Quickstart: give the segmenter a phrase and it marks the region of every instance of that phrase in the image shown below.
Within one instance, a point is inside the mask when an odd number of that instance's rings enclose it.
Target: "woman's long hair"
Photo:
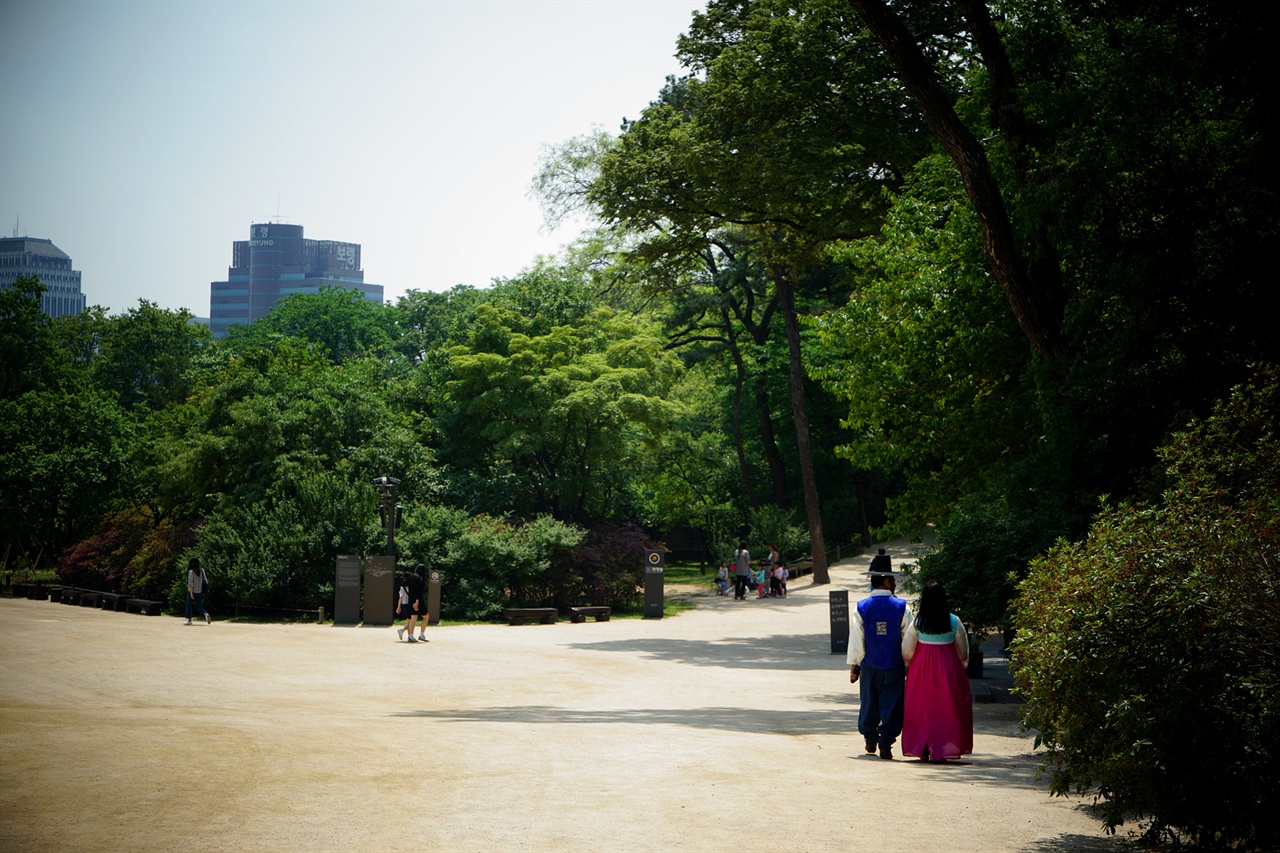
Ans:
[[[914,625],[919,633],[934,634],[945,634],[951,631],[950,611],[944,587],[938,581],[929,581],[922,591],[919,601],[919,608]]]

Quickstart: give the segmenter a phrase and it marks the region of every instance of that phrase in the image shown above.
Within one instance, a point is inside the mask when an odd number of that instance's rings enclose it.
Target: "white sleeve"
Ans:
[[[850,631],[846,659],[846,663],[851,666],[860,663],[865,656],[864,643],[864,630],[859,611],[856,606],[851,608],[850,623]]]
[[[954,614],[952,618],[956,620],[956,635],[954,640],[954,644],[962,664],[967,665],[969,657],[969,648],[968,644],[967,633],[962,622]]]
[[[902,636],[901,650],[904,661],[909,663],[915,653],[918,643],[918,635],[915,627],[914,620],[910,620]]]

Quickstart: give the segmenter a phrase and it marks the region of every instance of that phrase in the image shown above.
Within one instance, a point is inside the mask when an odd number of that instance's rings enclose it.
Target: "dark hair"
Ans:
[[[200,571],[202,574],[203,572],[198,558],[193,557],[189,561],[188,568],[192,571]]]
[[[415,568],[414,573],[421,577],[425,576],[425,567],[423,563],[418,563]]]
[[[871,586],[876,589],[889,588],[890,585],[891,575],[874,573],[871,576]]]
[[[950,609],[944,587],[938,581],[929,581],[922,590],[919,600],[919,608],[915,623],[917,632],[931,634],[945,634],[951,631]]]

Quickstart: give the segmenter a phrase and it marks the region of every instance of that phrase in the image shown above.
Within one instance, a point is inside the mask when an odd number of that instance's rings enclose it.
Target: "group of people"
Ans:
[[[788,571],[785,563],[781,561],[777,547],[770,542],[768,557],[761,561],[758,569],[752,570],[750,554],[744,540],[733,554],[732,577],[728,561],[721,561],[716,581],[718,594],[727,594],[731,576],[736,600],[745,600],[749,589],[755,587],[758,598],[775,597],[785,597]]]
[[[397,594],[396,618],[406,619],[406,627],[396,628],[398,637],[409,643],[428,642],[425,636],[425,630],[427,623],[427,607],[425,599],[425,565],[419,562],[413,572],[404,575],[399,584]],[[414,638],[415,622],[418,628],[418,638]]]
[[[912,615],[906,601],[897,597],[895,575],[873,560],[870,595],[858,603],[851,614],[847,656],[851,682],[860,684],[859,732],[864,738],[866,752],[892,760],[894,745],[900,735],[903,755],[933,762],[955,759],[973,752],[973,719],[972,698],[966,671],[969,654],[967,632],[958,617],[950,611],[944,587],[934,580],[927,583],[921,593],[917,612]]]

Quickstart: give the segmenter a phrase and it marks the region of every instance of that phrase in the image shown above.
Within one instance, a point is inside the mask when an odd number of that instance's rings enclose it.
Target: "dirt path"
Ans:
[[[742,602],[710,595],[678,618],[525,627],[475,626],[430,629],[428,645],[398,644],[391,629],[229,624],[184,627],[179,620],[0,598],[0,850],[488,851],[615,850],[638,851],[1107,851],[1119,849],[1075,801],[1049,797],[1013,704],[977,704],[975,754],[963,764],[943,767],[863,755],[856,731],[857,701],[841,657],[829,655],[828,590],[865,588],[864,557],[833,570],[833,588],[795,582],[788,599]]]

